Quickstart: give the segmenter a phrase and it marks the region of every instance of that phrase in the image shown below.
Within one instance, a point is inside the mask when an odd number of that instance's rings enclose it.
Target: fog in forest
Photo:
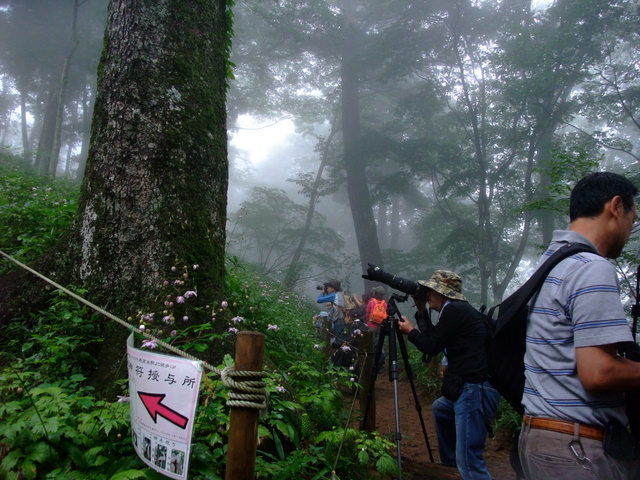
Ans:
[[[238,1],[235,6],[228,98],[229,166],[227,255],[256,265],[258,270],[313,299],[316,285],[335,277],[354,294],[373,286],[360,278],[368,262],[380,265],[387,271],[415,280],[429,276],[437,268],[453,269],[464,278],[466,295],[477,306],[498,302],[532,267],[554,229],[567,227],[567,196],[572,184],[587,171],[608,170],[626,174],[638,182],[640,106],[640,1],[567,0],[532,2],[517,0],[465,1],[312,0]],[[43,173],[81,181],[89,149],[91,117],[107,12],[107,0],[0,0],[0,144]],[[637,261],[638,244],[633,240],[619,266],[622,273],[632,273]]]

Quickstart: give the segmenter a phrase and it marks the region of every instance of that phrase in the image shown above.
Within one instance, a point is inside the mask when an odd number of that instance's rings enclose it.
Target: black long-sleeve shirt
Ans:
[[[442,310],[439,320],[430,333],[426,335],[415,329],[409,333],[408,338],[419,350],[429,355],[435,356],[446,349],[449,373],[459,375],[465,382],[477,383],[487,379],[487,360],[485,344],[487,337],[486,327],[479,312],[472,307],[468,302],[463,301],[451,300]]]

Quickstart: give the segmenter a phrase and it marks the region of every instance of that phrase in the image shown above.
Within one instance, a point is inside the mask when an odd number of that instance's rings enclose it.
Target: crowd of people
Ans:
[[[594,173],[584,177],[573,188],[570,200],[570,224],[568,230],[556,230],[550,245],[541,257],[539,265],[559,248],[568,243],[586,244],[598,253],[582,252],[568,257],[555,266],[530,304],[526,335],[525,371],[526,381],[522,401],[524,412],[518,446],[519,458],[518,474],[527,480],[554,479],[588,479],[615,480],[640,479],[640,445],[629,430],[629,416],[640,407],[629,403],[630,392],[640,392],[640,362],[633,361],[620,353],[630,345],[637,346],[620,298],[620,287],[615,268],[608,260],[619,257],[637,224],[636,197],[638,190],[626,177],[612,173]],[[483,456],[490,425],[500,403],[500,395],[491,383],[487,352],[488,327],[480,314],[462,294],[462,279],[453,271],[437,270],[426,280],[418,280],[419,292],[412,295],[416,310],[414,322],[402,316],[397,323],[399,331],[424,354],[433,357],[443,354],[447,365],[440,396],[433,404],[432,411],[441,463],[458,469],[463,479],[492,479]],[[357,362],[358,341],[366,330],[373,333],[375,346],[387,311],[384,287],[378,286],[360,297],[354,296],[355,305],[348,309],[339,281],[332,279],[325,283],[316,301],[329,307],[313,320],[319,329],[325,316],[331,332],[332,360],[336,366],[353,367]],[[379,351],[380,363],[374,367],[382,368],[385,356]],[[430,311],[437,311],[437,321],[432,321]]]

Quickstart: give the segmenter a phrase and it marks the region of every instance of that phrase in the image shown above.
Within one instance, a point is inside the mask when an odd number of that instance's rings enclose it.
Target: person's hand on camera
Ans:
[[[423,312],[427,310],[427,298],[425,294],[421,292],[420,295],[413,295],[412,298],[416,307],[418,311]]]
[[[407,317],[403,316],[401,317],[402,321],[398,322],[398,329],[403,333],[407,334],[413,330],[415,328],[408,319]]]

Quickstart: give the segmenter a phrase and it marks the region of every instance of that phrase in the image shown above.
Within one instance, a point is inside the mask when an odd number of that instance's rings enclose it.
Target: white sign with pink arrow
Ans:
[[[187,475],[192,433],[202,373],[202,363],[174,356],[166,355],[138,349],[133,346],[133,334],[127,340],[129,388],[130,392],[132,439],[134,447],[139,457],[152,468],[168,477],[178,479],[186,479]]]

